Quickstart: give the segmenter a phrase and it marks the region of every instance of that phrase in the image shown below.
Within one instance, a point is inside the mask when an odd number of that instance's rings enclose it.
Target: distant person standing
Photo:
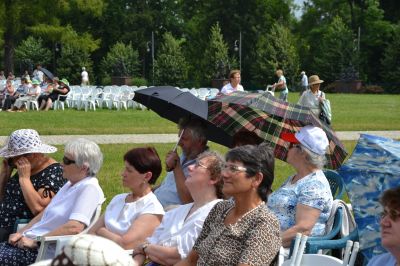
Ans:
[[[82,67],[81,78],[81,85],[84,86],[89,85],[89,79],[88,72],[87,72],[85,67]]]
[[[308,88],[308,78],[304,70],[303,72],[302,70],[301,75],[301,86],[300,97]]]
[[[6,80],[6,78],[4,74],[4,71],[0,71],[0,80]]]
[[[231,70],[229,75],[230,81],[231,82],[227,84],[221,89],[221,93],[224,94],[229,94],[236,91],[244,91],[244,89],[242,85],[240,85],[241,78],[241,74],[240,70]]]
[[[42,65],[38,64],[37,63],[36,68],[33,73],[33,78],[40,81],[41,84],[43,82],[43,78],[44,74],[41,70],[41,66]]]
[[[282,69],[278,69],[276,72],[276,76],[279,78],[277,83],[273,84],[272,87],[275,91],[276,89],[280,90],[280,95],[279,99],[280,99],[287,102],[288,94],[288,90],[287,86],[286,79],[283,74],[283,70]]]

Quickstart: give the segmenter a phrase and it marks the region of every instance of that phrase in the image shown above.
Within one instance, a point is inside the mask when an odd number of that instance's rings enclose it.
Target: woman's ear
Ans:
[[[148,182],[151,180],[152,176],[152,172],[146,172],[144,176],[145,180]]]
[[[253,187],[258,187],[261,183],[263,179],[263,174],[261,172],[257,172],[254,176],[253,183]]]

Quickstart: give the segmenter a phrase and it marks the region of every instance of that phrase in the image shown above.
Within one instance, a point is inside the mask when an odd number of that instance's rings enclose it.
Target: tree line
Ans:
[[[400,70],[398,66],[400,59],[400,15],[396,11],[400,6],[400,2],[393,0],[308,0],[298,7],[293,0],[195,0],[191,1],[177,0],[145,0],[141,1],[121,0],[5,0],[0,3],[0,48],[4,51],[0,57],[1,66],[6,72],[13,71],[19,76],[25,70],[32,71],[36,63],[40,63],[60,76],[69,78],[74,83],[79,83],[81,67],[85,66],[95,84],[109,84],[112,76],[132,76],[135,84],[171,85],[185,87],[209,87],[212,79],[225,75],[230,69],[242,67],[242,84],[249,89],[261,89],[277,80],[274,73],[277,68],[283,69],[291,89],[297,88],[300,77],[300,71],[305,70],[308,75],[317,74],[329,84],[337,80],[362,80],[364,84],[379,85],[388,93],[400,92]],[[296,17],[296,11],[300,11],[301,17]]]

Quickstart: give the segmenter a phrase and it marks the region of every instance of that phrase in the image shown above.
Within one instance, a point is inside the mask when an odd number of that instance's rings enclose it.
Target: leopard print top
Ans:
[[[202,231],[193,248],[199,255],[197,265],[236,265],[240,263],[250,265],[271,265],[279,251],[281,243],[279,220],[270,212],[264,204],[260,205],[246,214],[234,224],[226,226],[224,220],[230,210],[234,207],[234,203],[231,199],[216,204],[209,214],[204,223]]]

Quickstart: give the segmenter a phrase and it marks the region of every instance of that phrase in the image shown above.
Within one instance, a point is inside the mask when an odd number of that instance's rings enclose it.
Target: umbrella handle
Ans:
[[[173,149],[173,152],[176,152],[178,145],[183,134],[185,130],[186,129],[182,129],[182,130],[179,136],[178,140],[175,145]]]

